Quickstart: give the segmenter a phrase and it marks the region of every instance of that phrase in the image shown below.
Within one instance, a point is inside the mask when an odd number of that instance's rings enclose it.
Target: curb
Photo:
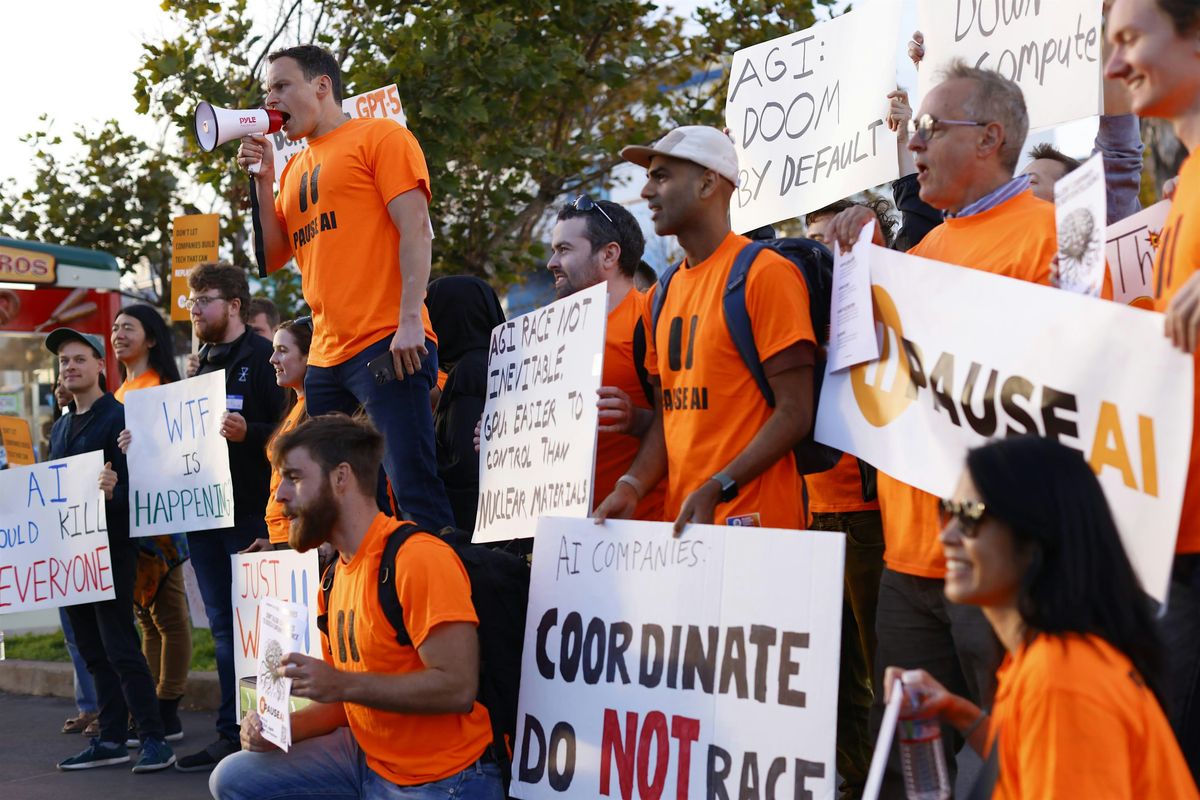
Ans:
[[[0,692],[38,696],[47,696],[74,699],[73,665],[69,662],[49,662],[14,660],[0,661]],[[181,702],[181,708],[196,711],[216,711],[220,704],[220,690],[216,672],[191,672],[188,677],[186,692]]]

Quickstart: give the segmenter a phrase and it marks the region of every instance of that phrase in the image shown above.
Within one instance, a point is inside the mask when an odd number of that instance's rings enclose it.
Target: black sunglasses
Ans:
[[[939,499],[941,525],[944,528],[949,525],[951,519],[957,520],[962,535],[966,538],[975,538],[978,534],[978,526],[988,512],[984,503],[970,500],[958,501],[946,498]]]
[[[600,212],[614,227],[615,223],[609,214],[600,205],[596,203],[586,194],[579,194],[571,204],[571,207],[581,212],[586,213],[595,210]]]

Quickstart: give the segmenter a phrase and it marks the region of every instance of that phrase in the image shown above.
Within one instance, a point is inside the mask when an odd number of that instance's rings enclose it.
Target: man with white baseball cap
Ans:
[[[649,304],[662,307],[647,342],[646,369],[662,390],[654,419],[628,472],[596,509],[595,519],[631,517],[644,487],[653,487],[665,473],[669,476],[664,518],[675,521],[677,535],[688,522],[802,529],[804,520],[801,484],[791,449],[812,427],[815,338],[808,313],[809,299],[802,273],[780,255],[766,249],[755,259],[746,279],[745,299],[755,343],[776,403],[768,405],[731,339],[722,310],[723,291],[735,258],[751,241],[731,232],[729,206],[738,178],[737,155],[732,141],[717,128],[685,125],[670,132],[651,147],[624,147],[622,157],[649,170],[641,195],[648,203],[657,235],[675,235],[687,257],[669,279],[652,288]]]

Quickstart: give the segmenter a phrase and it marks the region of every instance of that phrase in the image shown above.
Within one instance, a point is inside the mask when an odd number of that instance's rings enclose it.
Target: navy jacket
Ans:
[[[124,407],[111,393],[104,393],[92,406],[75,437],[71,437],[71,421],[75,414],[75,403],[69,405],[70,413],[63,415],[56,420],[51,430],[49,459],[53,460],[99,450],[103,452],[103,461],[111,464],[118,477],[112,499],[106,502],[105,507],[110,547],[129,540],[129,480],[126,458],[117,445],[117,437],[125,427]]]

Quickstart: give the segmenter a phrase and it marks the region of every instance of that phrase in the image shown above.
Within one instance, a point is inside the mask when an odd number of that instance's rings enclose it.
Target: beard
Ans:
[[[211,321],[205,320],[204,324],[195,326],[197,330],[197,338],[204,343],[217,344],[222,343],[228,330],[229,322],[228,317],[222,316],[218,321]]]
[[[339,520],[339,512],[329,483],[327,479],[322,486],[320,495],[312,502],[297,510],[297,515],[291,520],[287,544],[294,550],[303,553],[328,541],[332,529]]]

